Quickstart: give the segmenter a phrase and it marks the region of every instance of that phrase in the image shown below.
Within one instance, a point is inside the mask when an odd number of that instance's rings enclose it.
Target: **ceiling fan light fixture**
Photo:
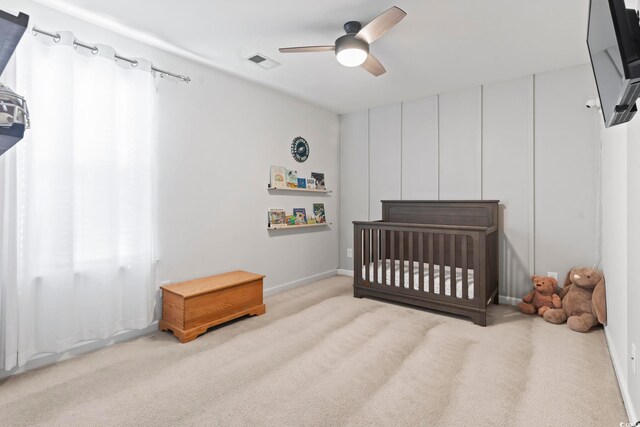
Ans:
[[[351,48],[349,49],[345,49],[335,54],[336,55],[338,62],[344,66],[349,67],[356,67],[362,65],[366,59],[368,54],[363,50],[356,48]]]
[[[347,67],[356,67],[362,65],[367,58],[369,51],[369,47],[367,43],[361,40],[356,38],[352,35],[346,35],[336,40],[336,57],[339,63]]]

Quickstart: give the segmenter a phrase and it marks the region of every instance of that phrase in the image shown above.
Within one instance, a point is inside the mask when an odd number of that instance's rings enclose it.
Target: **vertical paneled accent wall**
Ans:
[[[481,87],[473,89],[443,94],[439,96],[440,102],[439,113],[440,181],[440,200],[473,200],[482,198],[482,164],[481,157],[482,153],[481,102]]]
[[[583,73],[574,68],[536,76],[535,129],[536,140],[535,161],[535,215],[536,221],[535,238],[536,244],[535,251],[536,267],[546,271],[561,262],[563,274],[571,267],[582,265],[591,267],[595,258],[594,239],[596,232],[596,217],[597,191],[599,178],[600,134],[600,113],[584,107],[587,99],[595,97],[596,90],[591,71],[586,67]]]
[[[402,103],[402,161],[401,165],[402,173],[402,200],[421,200],[438,199],[439,178],[438,117],[438,96]]]
[[[381,220],[381,209],[380,200],[388,199],[393,200],[400,199],[402,182],[401,177],[401,104],[392,105],[369,110],[369,161],[370,165],[369,174],[369,185],[370,203],[369,216],[371,220]]]
[[[419,199],[497,199],[501,201],[500,270],[500,294],[506,297],[519,298],[530,289],[529,275],[558,272],[562,278],[573,265],[592,265],[594,258],[598,167],[598,113],[585,108],[585,101],[596,95],[591,69],[585,65],[400,103],[342,116],[341,153],[340,163],[341,173],[340,269],[351,270],[353,260],[347,256],[347,249],[352,247],[353,220],[381,219],[381,199]]]
[[[501,267],[500,274],[501,292],[505,295],[516,295],[520,290],[518,284],[528,283],[531,271],[533,246],[532,225],[534,217],[533,205],[533,76],[520,79],[485,85],[483,91],[483,195],[485,199],[500,199],[500,226],[502,231],[499,238]]]

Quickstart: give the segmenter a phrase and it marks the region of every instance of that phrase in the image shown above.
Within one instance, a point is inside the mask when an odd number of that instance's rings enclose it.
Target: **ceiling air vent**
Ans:
[[[258,53],[246,59],[251,62],[252,62],[261,67],[266,69],[270,69],[278,66],[281,65],[281,64],[261,54]]]

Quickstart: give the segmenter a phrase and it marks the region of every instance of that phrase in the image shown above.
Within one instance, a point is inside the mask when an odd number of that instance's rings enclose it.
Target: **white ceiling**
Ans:
[[[248,0],[36,0],[44,4],[67,3],[105,17],[119,24],[148,34],[202,57],[219,68],[290,94],[338,113],[343,113],[497,81],[584,63],[589,60],[585,42],[588,0],[278,0],[274,1]],[[304,54],[279,54],[278,47],[324,44],[331,44],[343,33],[342,26],[347,20],[358,20],[364,24],[394,4],[407,12],[407,17],[381,39],[372,44],[371,50],[386,67],[387,73],[377,79],[360,68],[351,69],[338,65],[332,52]],[[257,51],[283,64],[275,69],[265,70],[245,60]]]

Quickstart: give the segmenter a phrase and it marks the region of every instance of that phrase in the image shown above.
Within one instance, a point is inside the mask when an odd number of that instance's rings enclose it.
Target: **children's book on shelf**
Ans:
[[[293,212],[295,219],[295,225],[302,225],[307,224],[306,212],[306,208],[295,208],[294,207]]]
[[[306,188],[309,189],[315,190],[316,188],[316,180],[312,178],[307,178],[306,181]]]
[[[317,224],[317,220],[314,218],[308,218],[307,223],[308,224]]]
[[[295,215],[290,215],[286,216],[286,224],[289,225],[295,225],[296,223],[296,219]]]
[[[293,170],[289,170],[287,169],[286,175],[286,179],[287,187],[290,188],[297,188],[298,184],[297,171]]]
[[[306,189],[306,179],[304,178],[297,178],[297,184],[298,188],[301,188]]]
[[[322,173],[312,172],[311,175],[314,180],[315,178],[316,184],[316,189],[321,190],[326,190],[325,185],[325,180],[324,173]]]
[[[317,223],[326,223],[325,209],[323,203],[314,203],[313,206],[313,212],[316,219]]]
[[[286,170],[284,167],[276,166],[271,166],[271,171],[270,188],[286,188]]]
[[[269,209],[269,221],[270,225],[282,225],[286,224],[286,214],[284,209],[276,208],[271,208],[273,209]]]

